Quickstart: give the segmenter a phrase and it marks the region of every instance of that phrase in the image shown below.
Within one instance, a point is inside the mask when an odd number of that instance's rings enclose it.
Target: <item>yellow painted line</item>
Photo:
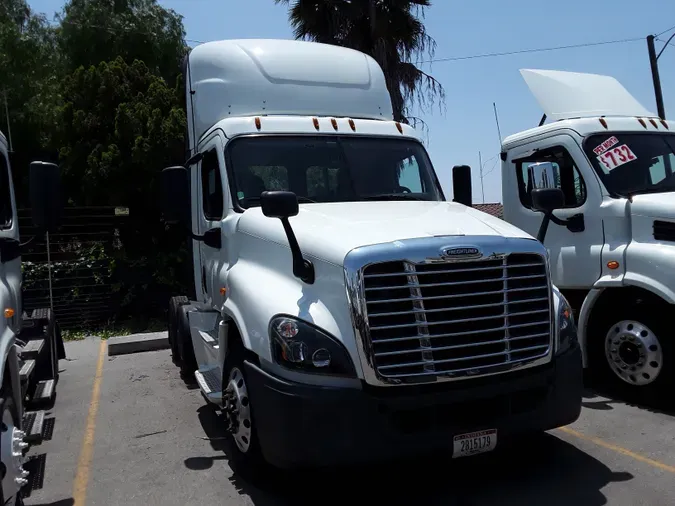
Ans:
[[[675,467],[649,458],[621,447],[607,442],[598,438],[585,435],[568,427],[561,427],[559,430],[575,437],[579,439],[591,442],[597,445],[613,451],[632,458],[638,461],[642,462],[659,469],[665,471],[675,474]]]
[[[96,417],[99,405],[100,388],[106,351],[106,341],[101,340],[96,371],[85,431],[73,489],[73,497],[74,501],[73,506],[84,506],[85,503],[90,467],[93,454]]]

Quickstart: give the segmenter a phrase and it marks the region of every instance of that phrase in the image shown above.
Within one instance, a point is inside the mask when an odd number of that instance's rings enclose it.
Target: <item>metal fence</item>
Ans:
[[[51,294],[53,298],[53,310],[62,328],[85,328],[109,321],[118,312],[121,302],[121,296],[113,278],[115,252],[121,248],[120,229],[128,215],[128,209],[112,207],[66,207],[63,213],[62,225],[58,231],[49,235],[35,236],[36,230],[32,223],[30,209],[20,209],[18,214],[22,245],[21,249],[23,278],[23,309],[29,312],[35,308],[50,307],[50,270],[48,260],[51,260]]]

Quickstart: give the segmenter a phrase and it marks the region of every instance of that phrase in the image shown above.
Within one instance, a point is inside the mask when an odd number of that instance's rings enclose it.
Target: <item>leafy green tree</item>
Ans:
[[[119,57],[128,63],[138,59],[143,61],[151,73],[161,76],[171,84],[181,72],[182,60],[186,53],[185,34],[181,16],[174,11],[163,7],[155,0],[69,0],[58,17],[60,24],[58,32],[58,43],[65,60],[67,69],[72,72],[82,65],[86,68],[104,61],[111,61]]]
[[[410,116],[411,106],[416,105],[423,109],[434,104],[438,100],[440,104],[444,103],[444,89],[438,81],[420,69],[414,62],[434,55],[436,43],[427,33],[422,20],[424,9],[431,5],[430,0],[274,0],[289,7],[289,19],[297,39],[303,39],[353,48],[372,56],[383,69],[392,101],[394,120],[414,123],[420,120]]]
[[[184,148],[185,115],[180,98],[184,90],[180,81],[172,89],[161,77],[155,76],[144,63],[138,60],[129,65],[119,56],[113,61],[78,69],[64,81],[63,97],[64,103],[60,110],[60,156],[65,186],[73,203],[86,206],[124,206],[130,208],[128,222],[120,232],[122,249],[116,253],[118,288],[126,294],[127,310],[135,314],[147,313],[157,309],[160,300],[165,303],[170,292],[185,291],[184,283],[191,281],[182,266],[188,271],[185,238],[179,231],[166,231],[160,220],[159,199],[159,176],[163,167],[183,162]]]
[[[13,152],[11,157],[19,198],[25,193],[21,183],[25,182],[28,162],[32,159],[40,157],[50,158],[54,151],[50,143],[50,134],[57,126],[55,113],[59,95],[59,59],[55,47],[54,31],[43,16],[32,12],[25,0],[3,0],[0,4],[0,119],[0,127],[7,136],[11,135]]]

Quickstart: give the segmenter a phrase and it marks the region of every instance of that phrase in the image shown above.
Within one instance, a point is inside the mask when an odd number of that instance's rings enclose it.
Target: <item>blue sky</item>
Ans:
[[[427,146],[447,195],[451,195],[451,168],[458,163],[473,166],[474,202],[482,202],[478,171],[478,151],[486,161],[500,152],[492,105],[496,101],[502,137],[537,125],[542,113],[518,73],[519,68],[534,68],[598,73],[615,76],[647,109],[656,111],[645,37],[675,27],[675,2],[664,0],[569,0],[563,2],[524,0],[432,0],[432,7],[426,11],[425,22],[428,32],[437,42],[436,58],[447,58],[633,38],[644,39],[636,42],[545,52],[432,63],[430,72],[444,86],[446,94],[445,108],[418,113],[428,125]],[[274,4],[274,0],[162,0],[161,4],[183,15],[188,40],[206,41],[230,38],[293,38],[285,7]],[[669,118],[675,119],[675,38],[659,60],[666,112]],[[485,164],[484,186],[486,202],[501,202],[501,173],[496,158]],[[28,0],[33,9],[51,16],[63,6],[63,0]],[[664,44],[657,42],[658,51]]]

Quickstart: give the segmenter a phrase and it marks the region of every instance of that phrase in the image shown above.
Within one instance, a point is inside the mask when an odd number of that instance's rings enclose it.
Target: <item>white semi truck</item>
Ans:
[[[222,409],[239,463],[266,462],[285,468],[325,465],[424,453],[445,448],[455,458],[492,450],[502,439],[565,425],[577,419],[581,406],[581,360],[573,317],[565,299],[551,283],[546,249],[522,230],[463,205],[447,202],[424,146],[411,126],[395,122],[382,70],[372,58],[351,49],[315,43],[284,40],[228,40],[194,47],[185,62],[189,155],[185,166],[167,168],[161,173],[166,221],[182,224],[191,238],[195,294],[170,299],[169,333],[174,359],[188,376],[194,374],[204,397]]]
[[[48,309],[34,310],[30,316],[23,313],[21,294],[22,278],[18,222],[14,189],[8,154],[8,145],[5,137],[0,131],[0,305],[0,360],[0,415],[2,421],[0,427],[0,475],[1,479],[0,504],[22,505],[21,490],[28,482],[28,471],[24,469],[25,455],[30,443],[39,441],[42,437],[45,414],[43,407],[54,399],[56,382],[58,378],[58,360],[65,357],[63,342],[52,312]],[[61,208],[58,168],[54,164],[33,162],[30,169],[31,201],[34,222],[41,232],[51,232],[58,226]]]
[[[539,126],[505,138],[501,149],[504,220],[536,236],[542,223],[542,214],[533,208],[530,188],[532,184],[531,169],[550,173],[549,184],[563,194],[560,207],[551,217],[552,224],[542,238],[549,253],[552,281],[563,293],[578,315],[579,340],[582,348],[584,365],[595,375],[635,394],[658,395],[669,394],[675,384],[675,340],[667,316],[675,305],[675,123],[663,120],[643,107],[619,82],[610,76],[543,70],[522,70],[521,74],[546,114]],[[464,201],[470,192],[463,180],[456,189]]]

